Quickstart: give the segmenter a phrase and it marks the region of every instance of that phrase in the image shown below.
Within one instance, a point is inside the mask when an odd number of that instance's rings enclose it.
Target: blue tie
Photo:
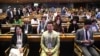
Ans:
[[[86,33],[86,40],[88,40],[88,37],[87,30],[85,31]]]

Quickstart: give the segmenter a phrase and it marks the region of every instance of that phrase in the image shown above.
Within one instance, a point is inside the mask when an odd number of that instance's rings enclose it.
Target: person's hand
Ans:
[[[90,44],[92,42],[89,40],[86,40],[82,41],[82,43]]]
[[[50,52],[48,52],[47,55],[50,56],[53,54]]]
[[[75,31],[72,31],[72,33],[75,33]]]
[[[23,48],[19,48],[20,53],[23,53]]]
[[[94,40],[88,40],[89,42],[89,44],[93,44],[94,42]]]
[[[50,48],[47,53],[48,56],[51,56],[52,55],[51,50]]]

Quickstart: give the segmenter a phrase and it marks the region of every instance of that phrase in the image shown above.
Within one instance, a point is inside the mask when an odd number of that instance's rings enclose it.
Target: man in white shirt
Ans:
[[[37,18],[33,18],[32,20],[31,18],[31,24],[39,24],[39,20]]]
[[[92,20],[91,30],[94,32],[99,32],[99,27],[96,20]]]

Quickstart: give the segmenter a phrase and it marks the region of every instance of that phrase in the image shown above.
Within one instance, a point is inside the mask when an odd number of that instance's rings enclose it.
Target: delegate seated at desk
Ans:
[[[93,48],[94,39],[93,38],[93,32],[90,30],[89,30],[91,23],[91,21],[90,20],[86,20],[84,23],[84,27],[81,29],[80,29],[76,32],[76,36],[75,40],[76,42],[82,50],[84,56],[100,56],[97,51]]]
[[[32,34],[33,33],[33,29],[30,23],[29,22],[29,18],[24,18],[24,26],[23,24],[22,29],[23,33],[28,34]]]
[[[41,20],[38,25],[37,30],[37,34],[43,33],[45,30],[46,25],[47,23],[46,18],[47,17],[43,16],[42,15]]]
[[[95,20],[92,20],[91,29],[93,32],[99,32],[99,25],[97,24],[97,20],[93,19]]]
[[[78,22],[74,19],[72,19],[70,23],[72,24],[69,25],[68,32],[69,33],[74,33],[79,29],[79,25],[77,24]]]
[[[11,44],[11,48],[9,56],[13,56],[14,55],[19,56],[23,56],[23,49],[27,44],[28,40],[27,42],[28,38],[27,40],[27,35],[23,34],[22,31],[22,30],[20,26],[16,26],[15,28],[15,32],[13,36],[12,35]]]
[[[64,28],[62,26],[62,20],[60,15],[57,15],[54,20],[54,30],[60,33],[64,33]]]

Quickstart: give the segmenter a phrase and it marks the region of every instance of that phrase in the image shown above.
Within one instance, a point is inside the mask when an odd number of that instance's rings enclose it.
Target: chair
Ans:
[[[75,43],[74,44],[74,51],[77,56],[84,56],[82,51],[80,47]],[[99,49],[94,45],[92,46],[95,48],[98,53],[100,53],[100,49]]]
[[[74,44],[74,51],[77,56],[83,56],[82,51],[79,46],[75,43]]]
[[[25,46],[23,52],[23,56],[28,56],[29,52],[29,46],[27,46],[29,45]],[[5,56],[9,56],[9,54],[11,47],[8,47],[5,51]]]

